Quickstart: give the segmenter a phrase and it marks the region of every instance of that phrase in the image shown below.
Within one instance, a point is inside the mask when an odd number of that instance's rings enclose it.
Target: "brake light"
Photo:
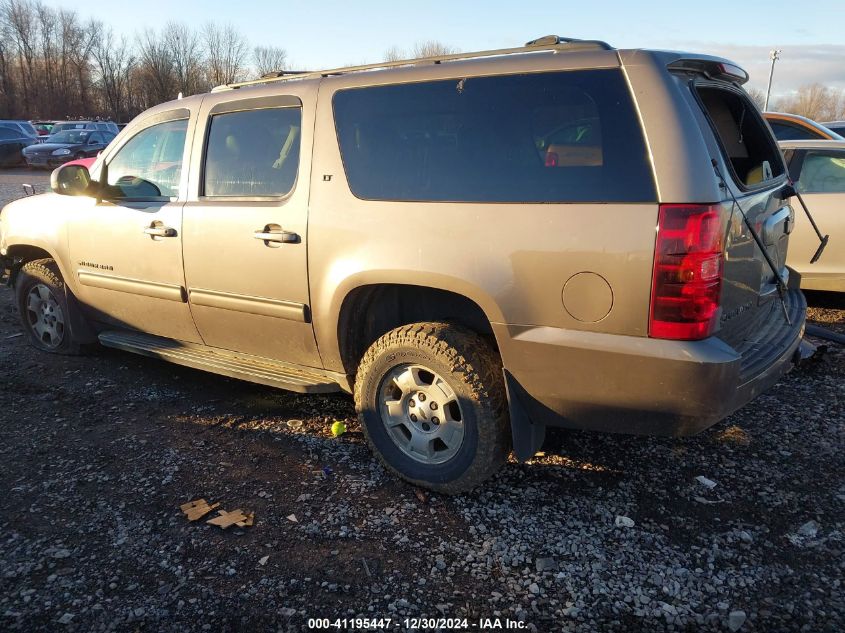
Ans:
[[[559,164],[559,157],[557,153],[549,151],[545,156],[545,167],[557,167]]]
[[[649,337],[682,340],[694,340],[706,338],[712,334],[718,321],[724,261],[723,248],[723,235],[720,208],[715,205],[660,204],[654,264],[649,326]]]

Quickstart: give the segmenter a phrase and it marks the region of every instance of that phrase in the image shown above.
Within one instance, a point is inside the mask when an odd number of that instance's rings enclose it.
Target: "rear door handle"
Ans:
[[[254,235],[254,239],[262,240],[266,243],[270,242],[275,243],[297,243],[301,240],[297,233],[282,230],[278,225],[266,225],[263,229],[255,231]]]
[[[170,227],[158,226],[148,226],[150,227],[145,227],[143,231],[144,233],[153,237],[175,237],[177,233],[176,229]]]

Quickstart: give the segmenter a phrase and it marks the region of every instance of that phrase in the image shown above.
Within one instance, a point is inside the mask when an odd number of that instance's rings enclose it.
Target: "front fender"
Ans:
[[[55,261],[66,284],[74,291],[76,282],[71,264],[68,260],[67,221],[69,213],[66,197],[50,193],[22,198],[7,205],[0,214],[0,254],[8,259],[24,261],[48,257]]]

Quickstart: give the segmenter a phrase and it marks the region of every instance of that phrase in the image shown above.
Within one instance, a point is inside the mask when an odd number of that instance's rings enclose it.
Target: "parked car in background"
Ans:
[[[70,130],[87,130],[94,131],[96,130],[109,132],[116,136],[119,132],[119,129],[115,123],[110,121],[56,121],[51,131],[51,135]]]
[[[789,369],[801,345],[807,304],[785,264],[794,214],[781,195],[788,182],[783,156],[757,108],[741,87],[749,75],[730,61],[700,54],[614,49],[605,43],[547,36],[516,49],[449,55],[413,62],[388,63],[247,82],[157,106],[137,117],[91,166],[64,165],[51,175],[51,193],[13,202],[0,213],[0,254],[12,272],[22,324],[31,343],[45,352],[71,353],[93,342],[255,382],[306,393],[352,392],[367,441],[388,469],[417,484],[451,494],[471,489],[495,472],[512,451],[523,461],[540,449],[546,426],[645,434],[690,435],[709,427],[769,388]]]
[[[830,122],[824,122],[820,124],[841,136],[845,137],[845,121],[832,121]]]
[[[806,117],[787,113],[765,112],[764,116],[779,141],[792,140],[810,140],[814,139],[827,140],[845,140],[842,136],[820,124]]]
[[[0,120],[0,126],[11,128],[20,132],[22,135],[32,139],[38,139],[38,133],[33,125],[28,120]]]
[[[35,129],[39,137],[44,137],[49,136],[54,125],[54,122],[50,121],[31,121],[31,123]]]
[[[801,285],[803,289],[845,292],[845,141],[827,140],[810,140],[806,141],[785,141],[780,144],[797,191],[801,194],[821,231],[831,236],[830,241],[819,260],[813,264],[809,263],[819,245],[817,236],[806,217],[798,217],[790,241],[788,264],[801,274]],[[798,206],[797,201],[791,206]]]
[[[31,145],[23,150],[23,155],[28,165],[34,167],[53,168],[70,161],[90,157],[94,157],[116,137],[110,131],[83,130],[67,130],[52,135],[43,143]]]
[[[19,128],[0,124],[0,166],[10,166],[23,164],[25,162],[22,152],[23,149],[34,144],[35,140],[21,132]]]

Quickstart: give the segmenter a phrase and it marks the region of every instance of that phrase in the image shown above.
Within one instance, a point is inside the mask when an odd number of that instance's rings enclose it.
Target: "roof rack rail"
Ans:
[[[422,58],[384,62],[316,71],[280,71],[268,73],[260,78],[246,81],[221,85],[213,88],[212,93],[220,91],[289,80],[326,77],[373,70],[422,65],[431,63],[438,64],[444,62],[547,51],[560,52],[583,50],[615,50],[608,43],[598,40],[585,40],[549,35],[531,41],[520,47],[441,55]]]
[[[279,70],[277,71],[272,71],[265,73],[259,78],[260,80],[269,79],[274,79],[287,76],[292,76],[308,74],[314,71],[294,70]]]

